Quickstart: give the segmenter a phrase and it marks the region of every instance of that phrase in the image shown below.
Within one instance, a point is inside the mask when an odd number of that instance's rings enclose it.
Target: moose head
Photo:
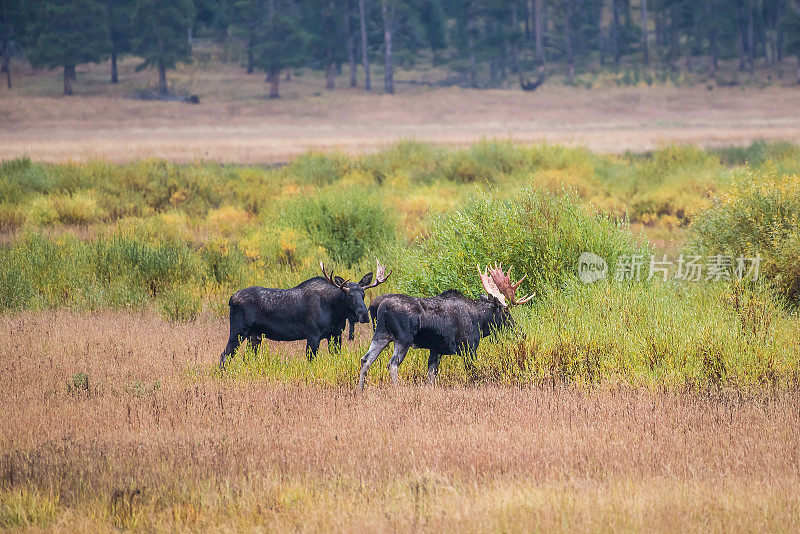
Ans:
[[[361,323],[369,323],[369,318],[368,311],[364,301],[365,293],[366,290],[377,286],[385,282],[392,273],[386,274],[385,266],[381,264],[377,259],[377,263],[374,281],[372,272],[367,273],[358,283],[350,282],[350,278],[346,280],[339,276],[334,276],[332,269],[329,274],[321,261],[320,264],[324,277],[330,284],[344,292],[347,297],[348,306],[351,313]]]
[[[534,293],[521,299],[516,299],[516,291],[524,280],[525,276],[515,283],[511,282],[511,272],[513,268],[509,268],[508,273],[503,272],[502,264],[495,264],[493,268],[487,267],[485,271],[477,266],[482,285],[488,296],[482,297],[493,305],[493,318],[492,323],[496,326],[513,326],[514,322],[508,310],[513,306],[525,303],[533,299]]]

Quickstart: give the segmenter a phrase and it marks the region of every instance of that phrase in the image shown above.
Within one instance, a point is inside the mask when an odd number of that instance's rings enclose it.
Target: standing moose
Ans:
[[[435,382],[441,356],[459,353],[471,355],[476,352],[481,338],[486,336],[494,329],[515,325],[508,307],[529,301],[533,294],[517,301],[515,294],[525,277],[513,284],[510,278],[511,268],[506,275],[501,266],[496,266],[485,273],[478,267],[481,282],[487,293],[476,300],[468,298],[456,290],[448,290],[434,297],[425,298],[398,294],[382,295],[375,311],[371,310],[375,324],[373,339],[368,350],[361,360],[359,388],[363,390],[368,369],[390,342],[394,342],[394,352],[388,366],[392,382],[396,385],[398,381],[398,369],[411,346],[430,350],[428,362],[428,378],[431,383]]]
[[[229,339],[220,359],[220,364],[223,368],[228,357],[233,354],[244,339],[249,339],[257,350],[262,337],[278,341],[306,340],[306,351],[309,361],[316,355],[321,340],[327,338],[330,346],[340,345],[346,320],[351,317],[362,323],[368,323],[368,313],[364,300],[366,289],[375,287],[385,282],[389,275],[385,274],[385,268],[378,260],[375,279],[372,272],[368,273],[356,284],[326,272],[324,265],[319,263],[324,276],[311,278],[290,289],[278,289],[258,287],[248,287],[237,292],[229,299],[230,315],[230,330]]]

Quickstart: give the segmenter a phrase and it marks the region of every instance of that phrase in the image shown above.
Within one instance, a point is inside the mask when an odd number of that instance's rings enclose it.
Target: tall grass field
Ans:
[[[119,165],[104,162],[41,164],[22,157],[0,165],[0,528],[75,531],[297,530],[301,531],[584,530],[795,530],[800,527],[800,474],[796,459],[800,444],[800,146],[759,141],[747,147],[710,150],[673,145],[645,154],[602,155],[581,149],[486,140],[460,150],[407,141],[368,155],[308,152],[279,167],[145,161]],[[366,393],[354,390],[360,359],[371,341],[371,325],[358,325],[355,339],[306,361],[302,342],[243,344],[223,372],[216,364],[227,339],[228,297],[246,286],[290,287],[319,274],[320,261],[353,280],[373,269],[377,257],[393,274],[366,298],[394,291],[429,297],[451,288],[477,298],[482,291],[476,265],[510,265],[532,302],[512,309],[516,326],[485,337],[474,358],[444,357],[437,386],[425,385],[427,352],[412,349],[400,372],[403,386],[391,388],[385,368],[390,351],[371,370]],[[578,260],[587,251],[604,262],[606,276],[587,281]],[[689,277],[684,269],[691,259],[705,269]]]

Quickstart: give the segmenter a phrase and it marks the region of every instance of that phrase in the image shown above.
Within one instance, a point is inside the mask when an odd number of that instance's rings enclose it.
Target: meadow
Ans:
[[[120,63],[120,84],[108,84],[109,62],[78,66],[75,98],[62,97],[60,71],[34,70],[22,63],[14,65],[14,88],[0,91],[0,160],[27,156],[36,161],[54,163],[97,159],[120,164],[154,157],[187,164],[200,160],[228,164],[282,164],[310,150],[339,150],[353,155],[377,152],[403,139],[463,148],[482,139],[507,139],[525,143],[549,143],[590,148],[598,153],[649,152],[672,142],[714,148],[748,144],[757,139],[800,143],[800,94],[796,89],[794,59],[786,58],[783,65],[761,71],[753,79],[743,78],[734,61],[720,61],[719,84],[706,80],[704,71],[688,77],[668,70],[668,81],[656,73],[641,72],[630,78],[629,67],[616,72],[600,68],[579,77],[578,84],[568,85],[555,70],[545,84],[533,93],[520,91],[516,79],[506,88],[479,90],[399,83],[414,80],[436,82],[448,74],[425,62],[397,73],[396,95],[349,87],[346,72],[336,77],[336,90],[325,90],[324,73],[306,69],[295,71],[290,82],[283,82],[281,99],[267,99],[263,74],[247,75],[238,63],[221,61],[218,51],[204,52],[195,46],[196,61],[170,72],[170,83],[176,94],[199,94],[200,105],[140,100],[138,94],[152,90],[157,79],[151,70],[135,71],[140,60],[129,56]],[[739,86],[722,83],[739,77]],[[655,78],[649,82],[638,74]]]
[[[746,147],[710,149],[672,145],[647,153],[601,154],[581,148],[486,139],[463,149],[406,141],[373,153],[306,152],[280,167],[161,161],[42,163],[21,157],[0,165],[0,387],[0,526],[65,530],[470,530],[674,530],[676,524],[703,530],[794,530],[800,517],[798,458],[800,340],[800,146],[758,141]],[[394,272],[380,292],[402,291],[427,296],[452,287],[474,297],[481,291],[474,265],[501,261],[527,277],[521,291],[538,295],[531,304],[514,309],[517,331],[497,332],[483,341],[475,359],[444,358],[438,387],[424,386],[426,353],[413,350],[401,369],[402,387],[389,388],[385,355],[371,370],[366,393],[354,391],[359,358],[370,342],[370,325],[358,325],[356,338],[334,353],[324,347],[312,364],[304,360],[301,343],[264,342],[257,353],[244,343],[224,373],[216,365],[227,336],[227,298],[245,285],[288,287],[318,273],[319,260],[354,278],[373,268],[376,256]],[[667,279],[616,280],[613,275],[627,256],[760,256],[760,280],[738,280],[731,269],[723,280],[682,281],[671,270]],[[577,278],[577,257],[587,250],[609,260],[609,278],[585,285]]]

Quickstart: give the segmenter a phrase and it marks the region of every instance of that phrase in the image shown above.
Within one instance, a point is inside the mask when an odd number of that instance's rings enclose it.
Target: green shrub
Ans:
[[[163,292],[159,300],[159,308],[163,317],[168,320],[174,322],[181,322],[192,321],[196,319],[202,309],[202,301],[195,288],[189,285],[179,285],[170,288]]]
[[[476,296],[483,292],[475,265],[485,266],[499,261],[506,267],[513,266],[515,277],[528,276],[519,291],[526,293],[536,292],[539,296],[560,286],[569,278],[576,276],[578,259],[582,252],[592,252],[607,260],[612,274],[619,255],[646,252],[635,247],[627,230],[607,218],[596,213],[570,192],[554,198],[530,186],[525,188],[513,199],[503,200],[489,194],[481,193],[456,211],[433,218],[427,228],[427,235],[410,250],[397,250],[402,272],[401,288],[414,294],[433,295],[448,289],[457,289],[469,295]]]
[[[27,217],[23,209],[17,205],[0,203],[0,232],[8,232],[17,230],[25,224]]]
[[[221,285],[229,285],[236,286],[240,285],[243,277],[243,271],[246,261],[242,252],[237,248],[229,244],[227,240],[215,240],[206,244],[203,248],[201,254],[202,259],[206,266],[209,279]]]
[[[307,233],[313,243],[324,248],[331,258],[349,267],[358,262],[369,252],[377,251],[394,243],[396,236],[396,224],[390,212],[384,208],[379,197],[356,188],[340,189],[341,188],[327,190],[314,197],[306,198],[295,201],[287,211],[286,217]]]
[[[736,258],[761,256],[759,275],[774,283],[777,290],[789,302],[797,307],[800,293],[800,193],[800,178],[793,176],[775,178],[744,169],[736,173],[736,179],[729,192],[716,196],[713,207],[700,215],[691,228],[689,249],[705,255],[723,254]]]
[[[291,177],[302,183],[307,183],[321,186],[328,185],[340,179],[346,173],[349,166],[348,158],[342,155],[318,153],[319,152],[309,152],[298,156],[285,169],[286,174]]]
[[[516,170],[521,170],[529,159],[527,153],[529,149],[509,141],[489,141],[483,140],[466,150],[451,152],[447,166],[444,170],[443,176],[452,181],[462,183],[471,183],[475,182],[490,183],[496,182],[502,176]]]
[[[412,183],[430,183],[440,178],[446,154],[442,149],[437,148],[430,144],[414,141],[403,141],[379,153],[367,155],[362,158],[360,167],[374,177],[376,183],[381,184],[389,177],[402,174],[407,175]]]
[[[35,193],[48,193],[55,185],[55,180],[45,170],[41,165],[32,163],[29,158],[25,157],[11,160],[4,160],[0,165],[0,202],[11,202],[16,203]]]
[[[83,372],[78,372],[72,376],[70,380],[67,380],[66,385],[68,394],[78,396],[90,396],[90,387],[89,376]]]

